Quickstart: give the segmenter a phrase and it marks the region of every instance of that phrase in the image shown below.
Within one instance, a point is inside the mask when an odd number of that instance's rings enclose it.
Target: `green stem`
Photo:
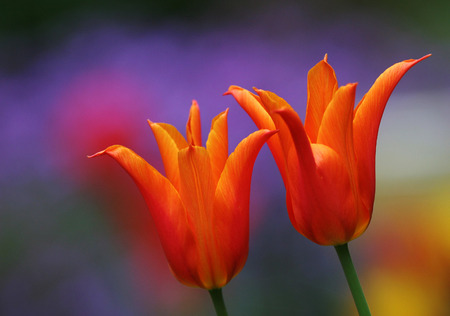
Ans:
[[[215,289],[209,290],[210,295],[213,302],[214,306],[217,316],[228,316],[228,315],[224,301],[221,288],[217,289]]]
[[[349,286],[357,309],[360,316],[370,316],[371,314],[361,286],[348,249],[348,243],[336,246],[335,247],[337,253],[343,269]]]

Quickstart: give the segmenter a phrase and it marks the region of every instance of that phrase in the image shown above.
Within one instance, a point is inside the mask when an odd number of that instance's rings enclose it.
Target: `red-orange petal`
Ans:
[[[235,150],[229,157],[219,181],[215,194],[213,221],[214,233],[217,245],[223,259],[227,267],[227,282],[238,273],[244,266],[248,253],[249,225],[249,208],[250,186],[254,163],[259,152],[264,143],[276,132],[263,129],[253,133],[239,143]]]
[[[259,129],[266,129],[273,130],[277,129],[275,123],[272,118],[270,113],[268,113],[261,101],[260,97],[243,88],[236,86],[230,86],[229,90],[224,94],[226,95],[230,94],[234,97],[240,106],[244,109],[254,122]],[[284,180],[285,172],[285,165],[281,143],[278,135],[274,135],[267,142],[277,165]]]
[[[131,150],[123,146],[114,145],[89,157],[95,157],[106,154],[115,159],[125,170],[132,178],[137,185],[143,196],[147,204],[155,223],[161,243],[172,271],[179,281],[190,286],[201,286],[199,281],[188,267],[193,264],[198,260],[195,256],[197,252],[194,236],[189,228],[184,207],[180,197],[177,191],[167,178],[163,176],[143,159]]]
[[[355,155],[353,145],[353,111],[355,99],[356,88],[357,84],[349,84],[339,88],[325,111],[319,131],[317,139],[317,143],[326,145],[334,149],[342,159],[348,170],[352,185],[352,189],[355,201],[359,200],[357,173]]]
[[[191,146],[179,152],[180,184],[180,195],[186,209],[187,217],[198,245],[198,261],[191,268],[197,270],[198,276],[202,283],[202,287],[209,289],[216,288],[218,284],[222,284],[226,274],[222,258],[218,256],[212,222],[212,217],[215,189],[215,185],[212,173],[210,160],[208,152],[204,147],[194,146]]]
[[[290,152],[287,158],[287,163],[289,167],[288,175],[287,192],[287,203],[289,215],[293,225],[299,232],[311,240],[322,245],[338,244],[350,239],[354,233],[356,218],[355,210],[352,197],[348,173],[343,159],[330,147],[320,144],[310,144],[309,140],[298,116],[295,112],[288,110],[279,110],[275,113],[281,116],[288,126],[294,142],[295,150]]]
[[[186,128],[186,133],[187,139],[189,143],[190,144],[194,146],[202,146],[201,129],[200,112],[199,107],[196,101],[194,100],[193,99]]]
[[[286,191],[286,202],[290,220],[295,228],[303,235],[312,240],[315,238],[311,226],[307,225],[308,207],[311,201],[316,199],[316,191],[314,188],[317,184],[316,166],[310,143],[302,124],[301,120],[296,112],[290,109],[286,108],[274,112],[273,116],[279,116],[279,119],[284,121],[288,130],[279,138],[290,138],[292,143],[291,148],[284,148],[285,152],[285,162],[287,166],[285,183]]]
[[[258,94],[261,100],[261,102],[269,114],[277,110],[282,109],[292,109],[292,108],[284,99],[280,97],[276,94],[270,91],[259,89],[254,88],[254,89]]]
[[[347,170],[340,156],[330,147],[320,144],[312,144],[311,148],[315,159],[316,166],[314,170],[315,175],[307,178],[308,171],[300,168],[298,161],[299,157],[290,154],[288,161],[290,172],[288,176],[289,182],[287,189],[287,205],[290,218],[293,225],[300,233],[312,241],[321,245],[332,245],[344,243],[352,238],[356,226],[357,216],[351,196],[351,190]]]
[[[268,143],[269,147],[272,146],[271,149],[272,153],[279,168],[280,173],[285,183],[286,183],[286,173],[288,168],[286,162],[289,151],[293,150],[293,141],[291,135],[287,126],[283,119],[280,118],[279,115],[274,115],[274,112],[281,110],[293,112],[297,115],[291,106],[282,98],[272,92],[259,89],[255,89],[259,96],[262,104],[271,116],[279,133],[269,140]]]
[[[359,189],[358,172],[356,164],[356,159],[354,151],[353,138],[353,112],[356,89],[356,84],[349,84],[339,88],[336,92],[332,100],[325,111],[319,131],[317,143],[326,145],[334,149],[340,157],[346,168],[351,186],[351,192],[347,193],[349,198],[353,197],[356,218],[359,226],[366,226],[371,215],[371,209],[362,204]]]
[[[308,72],[307,83],[307,107],[305,119],[305,129],[312,143],[315,143],[317,138],[324,113],[328,105],[332,99],[338,87],[338,85],[335,73],[332,67],[327,63],[326,54],[325,58],[317,64]]]
[[[355,100],[356,84],[349,84],[339,88],[327,108],[323,116],[322,122],[319,128],[317,139],[317,143],[326,145],[332,148],[344,159],[354,156],[353,147],[353,134],[352,130],[354,102]]]
[[[305,177],[315,177],[315,164],[314,159],[311,148],[311,144],[302,123],[300,118],[296,112],[287,108],[284,109],[280,109],[273,113],[276,115],[279,115],[285,123],[290,133],[293,144],[292,148],[295,148],[297,157],[300,164],[300,168],[306,172]]]
[[[254,122],[259,129],[264,129],[275,130],[275,125],[270,115],[264,108],[260,101],[259,97],[247,90],[237,86],[230,86],[228,90],[224,95],[232,95],[243,109],[244,109]]]
[[[178,158],[178,154],[179,150],[188,146],[188,144],[184,137],[178,131],[175,127],[169,124],[163,123],[155,123],[148,121],[158,145],[164,166],[166,176],[171,182],[178,191],[179,189],[179,179]]]
[[[221,113],[214,118],[211,125],[211,129],[206,143],[206,147],[210,157],[213,176],[215,185],[218,181],[218,180],[228,158],[228,125],[227,121],[228,109]]]
[[[316,239],[315,242],[324,245],[336,245],[345,243],[351,240],[354,234],[358,221],[359,215],[352,190],[350,178],[345,164],[345,160],[335,151],[330,147],[320,144],[312,144],[312,149],[317,167],[316,171],[317,177],[316,192],[307,194],[312,196],[311,205],[306,211],[310,213],[306,217],[310,222],[312,232]],[[309,184],[304,182],[305,187]]]
[[[419,59],[415,60],[412,59],[397,63],[392,66],[380,75],[367,93],[360,102],[355,111],[353,122],[354,143],[354,147],[357,160],[357,165],[362,198],[369,204],[370,208],[373,203],[375,191],[375,155],[378,130],[383,113],[387,102],[390,96],[397,84],[406,72],[412,67],[421,61],[431,56],[427,55]]]

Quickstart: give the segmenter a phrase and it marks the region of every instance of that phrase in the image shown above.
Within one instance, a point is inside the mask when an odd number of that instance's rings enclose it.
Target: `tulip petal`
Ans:
[[[268,141],[269,146],[271,145],[271,141],[276,137],[279,143],[282,150],[276,149],[272,150],[272,153],[276,161],[282,161],[282,166],[284,169],[279,168],[283,179],[285,182],[286,172],[286,158],[289,154],[290,151],[295,150],[294,147],[292,138],[289,129],[283,119],[281,119],[279,115],[274,115],[275,112],[282,109],[285,111],[289,111],[298,116],[291,106],[282,98],[272,92],[259,89],[254,89],[258,94],[260,98],[262,103],[271,116],[279,133]]]
[[[327,62],[327,54],[325,58],[317,64],[308,72],[307,83],[307,106],[305,120],[305,129],[312,143],[315,143],[317,138],[324,113],[328,105],[332,99],[338,87],[338,85],[335,73],[332,67]]]
[[[222,280],[225,279],[222,258],[218,257],[214,234],[212,230],[211,220],[213,208],[215,188],[208,151],[203,147],[195,146],[190,146],[180,151],[178,156],[180,172],[180,195],[187,211],[187,217],[197,242],[199,254],[198,255],[199,260],[196,267],[200,279],[202,283],[202,287],[209,289],[217,287],[217,284],[222,284]]]
[[[312,144],[311,148],[314,155],[316,166],[314,178],[304,176],[307,172],[301,169],[298,161],[299,157],[292,155],[288,157],[287,162],[290,167],[289,180],[289,186],[287,186],[286,203],[290,219],[296,230],[309,239],[321,245],[330,245],[342,243],[351,239],[356,226],[357,215],[354,206],[354,201],[349,193],[351,189],[347,170],[343,161],[333,149],[321,144]]]
[[[186,131],[187,139],[190,145],[197,146],[202,146],[201,131],[200,111],[197,102],[193,99],[186,128]]]
[[[356,84],[349,84],[339,88],[326,110],[323,116],[322,123],[318,131],[317,142],[328,146],[334,149],[339,155],[345,159],[347,156],[354,157],[353,146],[353,131],[352,127],[353,121],[353,112],[356,89]],[[354,159],[350,160],[353,162]]]
[[[232,95],[238,103],[252,119],[259,129],[266,129],[273,130],[277,129],[271,115],[267,111],[261,101],[260,97],[243,88],[236,86],[230,86],[225,95]],[[285,165],[281,143],[278,135],[274,135],[267,142],[277,165],[280,171],[281,176],[285,179]]]
[[[375,160],[376,144],[379,125],[387,102],[390,96],[397,84],[406,72],[417,63],[431,56],[427,55],[417,60],[410,59],[393,65],[381,74],[367,93],[360,102],[355,111],[353,122],[354,144],[355,153],[357,158],[357,165],[362,198],[368,205],[371,210],[375,192]]]
[[[275,112],[285,121],[291,133],[296,151],[288,153],[287,164],[289,166],[287,190],[287,206],[290,218],[294,227],[302,234],[311,240],[322,245],[330,245],[350,239],[353,234],[356,224],[356,217],[353,198],[348,194],[351,190],[348,172],[343,160],[333,148],[320,144],[311,145],[298,115],[293,111],[283,109]]]
[[[257,88],[253,89],[257,92],[261,100],[261,103],[269,114],[277,110],[286,108],[288,109],[292,109],[292,108],[284,99],[280,97],[276,94],[272,92],[263,90],[261,89],[255,89]]]
[[[355,99],[356,88],[357,84],[349,84],[339,88],[325,111],[319,131],[317,139],[317,143],[326,145],[334,149],[343,160],[348,170],[352,185],[355,201],[359,199],[356,164],[355,155],[353,145],[353,111]]]
[[[287,210],[293,226],[302,234],[311,240],[315,240],[311,227],[307,225],[308,221],[308,210],[310,209],[307,205],[310,200],[317,200],[314,196],[315,192],[314,188],[317,184],[316,173],[316,166],[310,142],[303,127],[301,120],[295,111],[286,108],[274,111],[274,116],[279,116],[285,123],[289,130],[279,137],[282,139],[290,138],[293,145],[291,150],[285,152],[286,165],[289,166],[286,170],[286,182],[285,180]]]
[[[226,271],[233,271],[227,277],[227,282],[238,273],[244,267],[248,252],[249,226],[249,205],[250,187],[253,167],[257,156],[262,146],[276,131],[271,131],[263,129],[253,133],[239,143],[235,150],[229,157],[219,181],[215,194],[213,224],[216,241],[224,259],[224,261],[228,266]]]
[[[211,129],[206,143],[206,147],[210,157],[213,176],[215,185],[217,183],[222,172],[226,162],[228,158],[228,125],[227,121],[228,109],[221,113],[214,118],[211,125]]]
[[[296,112],[287,108],[283,108],[285,109],[280,109],[274,112],[275,115],[279,115],[285,123],[288,130],[290,134],[290,138],[292,139],[293,148],[295,148],[301,170],[304,172],[306,172],[305,177],[314,177],[316,165],[314,159],[311,148],[310,142],[302,123],[300,118]],[[287,136],[285,133],[281,138],[286,138]],[[289,156],[289,153],[286,154]]]
[[[163,123],[155,123],[148,121],[158,145],[164,166],[166,176],[178,191],[179,189],[179,180],[178,157],[178,152],[180,149],[188,147],[188,144],[185,139],[178,131],[175,127],[169,124]]]
[[[271,116],[272,119],[275,124],[276,129],[279,129],[280,131],[278,135],[280,138],[280,142],[284,152],[286,152],[287,149],[292,147],[292,139],[288,135],[290,134],[285,122],[277,115],[272,114],[278,110],[283,109],[287,111],[291,111],[295,112],[289,104],[282,98],[272,92],[259,89],[255,89],[259,96],[262,104],[266,110]]]
[[[353,198],[358,230],[362,233],[369,223],[371,216],[372,208],[368,208],[366,204],[361,201],[358,172],[357,168],[353,142],[353,111],[356,89],[356,84],[349,84],[338,89],[329,105],[325,111],[317,140],[317,143],[326,145],[334,149],[341,158],[347,170],[347,175],[350,179],[351,191]]]
[[[330,147],[320,144],[313,144],[312,149],[317,167],[317,184],[313,188],[317,191],[308,193],[310,196],[308,200],[309,205],[303,215],[308,220],[317,243],[324,245],[334,245],[346,243],[352,239],[359,219],[359,215],[354,196],[352,192],[351,182],[345,161],[339,154]],[[308,187],[308,182],[303,184]],[[311,199],[311,195],[316,198]]]
[[[232,95],[243,109],[244,109],[254,122],[259,129],[263,129],[276,130],[275,125],[270,115],[264,108],[260,101],[259,97],[247,90],[237,86],[230,86],[228,90],[224,95]]]
[[[178,193],[172,184],[163,176],[143,159],[131,150],[123,146],[114,145],[89,157],[95,157],[106,154],[110,156],[116,160],[134,180],[142,194],[147,204],[156,226],[161,243],[172,271],[179,281],[190,286],[199,286],[199,281],[188,267],[197,261],[196,256],[198,252],[194,237],[188,227],[186,220],[186,216],[185,209]]]

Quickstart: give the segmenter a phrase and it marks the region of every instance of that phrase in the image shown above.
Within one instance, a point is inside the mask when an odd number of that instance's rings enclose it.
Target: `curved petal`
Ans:
[[[311,148],[311,145],[300,118],[296,112],[292,110],[284,108],[286,109],[281,109],[274,112],[275,115],[279,115],[285,123],[289,131],[294,147],[296,150],[296,155],[298,158],[301,170],[305,177],[311,178],[315,177],[315,169],[316,167],[314,159]]]
[[[294,150],[293,141],[289,129],[283,119],[278,116],[273,114],[279,110],[289,111],[293,113],[298,116],[291,106],[282,98],[275,94],[269,91],[265,91],[260,89],[254,89],[258,94],[260,98],[262,103],[271,116],[274,122],[276,127],[279,131],[278,135],[276,135],[268,141],[269,147],[273,138],[278,138],[281,146],[282,151],[272,151],[274,157],[277,162],[282,161],[284,169],[282,169],[279,167],[283,180],[286,182],[286,173],[289,172],[285,169],[289,169],[286,164],[286,158],[291,150]]]
[[[224,95],[232,95],[243,109],[244,109],[254,122],[259,129],[264,129],[275,130],[275,125],[270,115],[264,108],[260,101],[259,97],[247,90],[237,86],[230,86],[228,90]]]
[[[164,166],[166,176],[178,191],[179,189],[179,180],[178,157],[178,151],[183,148],[187,148],[188,144],[185,139],[178,131],[175,127],[169,124],[163,123],[155,123],[148,121],[158,145]]]
[[[324,59],[317,64],[308,72],[307,83],[307,106],[305,120],[305,129],[312,143],[315,143],[317,138],[324,113],[328,105],[332,99],[338,87],[338,85],[335,73],[332,67],[327,62],[327,55],[325,55]]]
[[[277,110],[286,108],[291,109],[293,108],[283,99],[276,94],[272,92],[263,90],[261,89],[255,89],[257,88],[253,89],[257,92],[261,100],[261,102],[269,114]]]
[[[260,97],[243,88],[236,86],[230,86],[225,95],[232,95],[238,103],[252,119],[259,129],[266,129],[273,130],[277,129],[271,115],[266,110],[261,101]],[[283,155],[283,151],[278,134],[273,136],[267,142],[283,179],[285,179],[285,163]]]
[[[365,205],[361,200],[358,177],[358,172],[357,168],[353,142],[353,111],[356,89],[357,84],[349,84],[338,89],[324,114],[317,139],[317,143],[326,145],[334,149],[341,158],[347,169],[351,187],[351,193],[353,197],[355,210],[358,222],[357,225],[359,229],[366,228],[371,217],[372,212],[372,208]]]
[[[228,125],[227,121],[228,109],[221,113],[214,118],[211,125],[211,129],[206,143],[206,147],[210,157],[213,176],[215,185],[218,181],[218,180],[228,158]]]
[[[316,242],[323,245],[336,245],[345,243],[351,240],[357,227],[359,216],[351,186],[351,182],[344,159],[335,151],[331,148],[327,146],[319,144],[313,144],[312,148],[317,167],[317,185],[315,195],[311,195],[317,198],[311,201],[311,206],[308,210],[313,232],[316,237]]]
[[[317,242],[312,229],[308,224],[308,204],[310,200],[314,201],[318,197],[315,198],[317,182],[316,165],[310,143],[302,124],[301,120],[296,112],[286,108],[274,111],[274,116],[278,116],[284,121],[293,144],[292,150],[285,153],[287,167],[286,172],[287,177],[285,182],[288,213],[294,227],[303,235],[312,240]],[[289,135],[284,135],[285,138]]]
[[[200,111],[197,102],[193,99],[186,128],[186,133],[187,139],[190,145],[197,146],[202,146],[201,131]]]
[[[405,73],[412,67],[421,61],[431,56],[427,55],[417,60],[406,60],[393,65],[381,74],[356,108],[353,121],[354,145],[357,162],[361,192],[362,197],[367,205],[371,208],[374,199],[375,189],[375,155],[378,130],[383,113],[387,102],[392,92]]]
[[[342,243],[351,238],[355,229],[357,217],[347,169],[343,159],[330,147],[320,144],[310,144],[309,140],[298,116],[295,112],[284,109],[276,111],[286,123],[292,135],[296,152],[290,152],[287,161],[289,168],[288,174],[287,197],[291,200],[287,202],[290,218],[295,220],[292,225],[302,234],[311,240],[322,245],[329,245]]]
[[[229,157],[219,181],[215,194],[213,223],[215,238],[222,257],[227,267],[227,282],[237,274],[244,267],[248,253],[249,225],[249,207],[250,187],[253,167],[257,156],[262,146],[277,131],[271,131],[264,129],[253,133],[239,143],[235,150]]]
[[[226,274],[223,261],[218,255],[218,251],[214,241],[214,235],[212,223],[212,217],[215,187],[211,167],[209,155],[205,148],[197,146],[191,146],[179,152],[180,184],[180,192],[182,200],[186,208],[187,217],[198,245],[198,261],[193,269],[196,269],[200,280],[201,280],[203,287],[209,289],[221,287]]]
[[[106,154],[115,159],[125,170],[132,178],[137,185],[143,196],[147,204],[156,226],[160,240],[170,266],[174,274],[180,282],[190,286],[200,286],[201,283],[188,267],[197,261],[196,254],[197,252],[194,237],[188,226],[185,210],[182,202],[178,193],[172,184],[163,176],[143,159],[131,150],[123,146],[114,145],[89,157],[95,157]]]
[[[321,126],[319,128],[317,139],[317,143],[326,145],[334,149],[339,155],[345,159],[354,156],[353,147],[353,111],[357,84],[348,84],[348,85],[340,87],[324,113]],[[353,158],[350,162],[354,162]]]
[[[289,175],[289,188],[287,196],[291,199],[287,203],[290,218],[295,220],[292,225],[304,236],[320,245],[334,245],[344,243],[351,239],[355,230],[357,217],[351,192],[349,179],[346,167],[340,156],[330,147],[320,144],[312,144],[312,149],[316,162],[316,178],[303,177],[304,171],[299,168],[300,164],[294,160],[299,159],[293,155],[289,157],[288,162],[292,172]]]

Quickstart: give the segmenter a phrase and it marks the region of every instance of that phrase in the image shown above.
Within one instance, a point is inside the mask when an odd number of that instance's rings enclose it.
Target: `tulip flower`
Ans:
[[[361,235],[367,228],[371,219],[375,192],[375,152],[379,125],[388,99],[398,82],[409,69],[429,55],[416,60],[407,60],[393,65],[381,75],[354,109],[356,83],[338,87],[334,70],[328,63],[326,57],[309,71],[307,83],[307,107],[304,125],[296,112],[286,101],[272,92],[256,89],[256,94],[236,86],[231,86],[225,94],[231,94],[248,114],[259,128],[278,129],[279,133],[267,141],[282,176],[286,189],[286,201],[289,217],[296,230],[309,239],[320,245],[333,245],[336,249],[348,281],[360,315],[370,315],[370,313],[350,257],[347,243]]]
[[[375,151],[378,129],[385,106],[394,88],[405,73],[413,66],[428,56],[415,60],[407,60],[396,64],[386,70],[377,80],[355,109],[354,104],[356,87],[355,83],[346,85],[339,88],[333,68],[329,65],[326,57],[308,72],[308,95],[306,116],[304,125],[296,112],[287,102],[272,92],[256,89],[257,95],[236,86],[231,86],[225,94],[231,94],[250,116],[259,128],[277,129],[281,131],[267,142],[269,146],[282,176],[287,192],[286,197],[287,207],[291,222],[298,232],[320,245],[340,245],[356,238],[364,232],[369,224],[372,214],[375,190]]]
[[[182,136],[173,125],[149,122],[161,154],[166,175],[164,176],[142,158],[128,148],[118,145],[111,146],[91,156],[95,157],[106,154],[112,157],[127,171],[139,188],[147,204],[156,226],[162,246],[171,269],[176,278],[185,285],[203,288],[211,291],[222,288],[243,268],[248,254],[249,232],[249,200],[251,179],[254,162],[261,147],[276,131],[260,129],[240,142],[232,154],[228,156],[228,129],[227,120],[228,110],[221,113],[213,119],[206,146],[202,147],[200,116],[199,107],[194,100],[191,108],[186,130],[187,140]]]

